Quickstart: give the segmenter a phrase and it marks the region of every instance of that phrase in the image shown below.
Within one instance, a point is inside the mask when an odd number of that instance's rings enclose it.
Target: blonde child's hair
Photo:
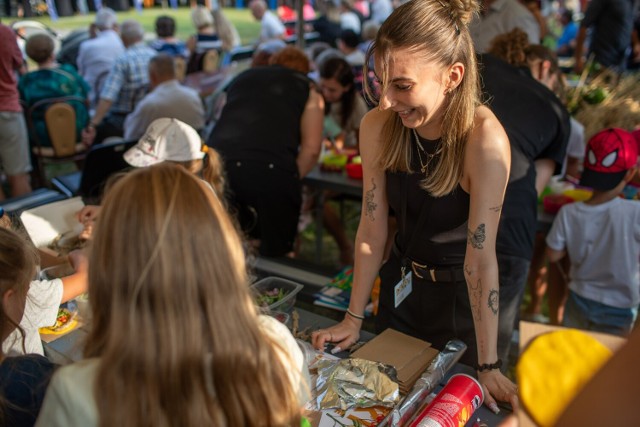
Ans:
[[[100,357],[100,363],[94,392],[99,414],[99,425],[124,427],[144,425],[165,426],[300,426],[300,407],[283,348],[264,334],[259,327],[257,311],[249,291],[241,242],[230,218],[216,196],[206,184],[182,167],[167,162],[133,171],[112,184],[105,197],[89,258],[89,289],[93,323],[85,349],[85,357]]]

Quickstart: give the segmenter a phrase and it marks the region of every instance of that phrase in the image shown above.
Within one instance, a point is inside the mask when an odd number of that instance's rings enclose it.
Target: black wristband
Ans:
[[[489,371],[491,370],[500,369],[502,365],[502,360],[498,359],[495,363],[491,364],[483,364],[481,365],[477,364],[473,367],[479,372]]]

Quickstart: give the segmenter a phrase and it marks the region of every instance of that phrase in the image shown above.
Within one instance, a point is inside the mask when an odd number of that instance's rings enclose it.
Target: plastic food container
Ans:
[[[302,290],[303,285],[284,279],[276,277],[267,277],[251,285],[251,289],[256,299],[267,292],[276,289],[282,289],[284,292],[284,296],[279,300],[265,307],[261,307],[264,313],[269,313],[279,311],[290,315],[296,302],[296,295]]]
[[[291,315],[287,313],[280,311],[272,311],[269,315],[277,320],[286,326],[290,329],[291,329]]]
[[[349,177],[355,179],[362,179],[363,177],[363,173],[362,164],[352,163],[350,163],[346,165],[346,172]]]
[[[591,190],[581,189],[570,189],[572,190],[567,190],[563,192],[564,195],[569,197],[578,202],[587,200],[592,196],[592,192]]]
[[[562,206],[566,204],[575,202],[576,201],[572,198],[563,194],[551,194],[553,195],[548,195],[543,198],[543,205],[544,211],[550,214],[555,214],[559,211]]]

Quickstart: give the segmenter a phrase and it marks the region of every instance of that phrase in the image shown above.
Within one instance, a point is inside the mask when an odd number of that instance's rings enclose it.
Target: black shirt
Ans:
[[[592,29],[589,51],[595,55],[596,62],[608,67],[621,67],[626,59],[628,46],[630,46],[634,14],[633,0],[591,0],[587,7],[581,26]]]
[[[529,259],[532,255],[534,238],[537,222],[537,195],[535,187],[536,172],[534,162],[539,159],[552,159],[556,164],[556,173],[559,173],[564,160],[570,132],[570,124],[569,113],[554,93],[532,77],[528,69],[517,68],[499,59],[486,54],[479,56],[479,65],[482,84],[483,98],[502,124],[509,138],[511,149],[511,169],[503,206],[497,240],[497,252]]]
[[[424,153],[421,159],[416,142],[412,141],[411,165],[412,173],[386,171],[386,187],[389,206],[395,211],[398,228],[395,243],[402,254],[414,261],[431,266],[463,266],[467,242],[467,227],[470,197],[459,185],[450,193],[441,197],[434,197],[420,186],[425,177],[421,170],[421,161],[428,162]],[[438,163],[440,155],[436,152],[441,141],[430,141],[419,137],[420,142],[427,153],[434,155],[428,163]],[[421,222],[421,216],[426,216]],[[419,223],[423,223],[418,230]]]
[[[25,427],[34,425],[42,404],[46,390],[54,370],[55,365],[43,356],[35,354],[6,358],[0,365],[0,391],[5,401],[2,410],[4,417],[4,425],[15,427]]]
[[[215,126],[207,144],[217,150],[226,162],[251,161],[270,163],[284,171],[297,173],[296,161],[301,139],[300,123],[309,95],[311,82],[306,76],[291,69],[278,66],[268,66],[249,69],[240,74],[232,81],[227,89],[227,100],[220,117]]]

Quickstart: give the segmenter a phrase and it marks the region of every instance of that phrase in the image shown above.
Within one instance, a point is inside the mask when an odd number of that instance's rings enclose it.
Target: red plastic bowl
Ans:
[[[555,214],[559,211],[562,206],[566,204],[575,202],[576,201],[572,198],[563,194],[551,194],[543,197],[543,205],[544,211],[551,214]]]
[[[346,171],[348,176],[353,179],[362,179],[363,177],[363,173],[362,164],[352,163],[350,163],[346,165]]]

